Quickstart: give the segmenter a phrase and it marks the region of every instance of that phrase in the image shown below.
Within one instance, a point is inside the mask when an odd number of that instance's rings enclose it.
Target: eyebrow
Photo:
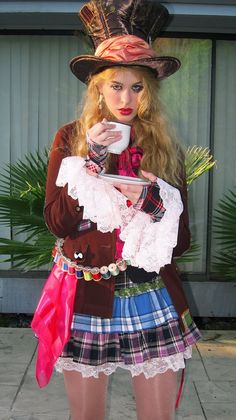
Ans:
[[[115,80],[112,80],[111,83],[115,83],[118,84],[123,85],[123,83]],[[142,84],[142,81],[139,81],[134,83],[131,85]]]

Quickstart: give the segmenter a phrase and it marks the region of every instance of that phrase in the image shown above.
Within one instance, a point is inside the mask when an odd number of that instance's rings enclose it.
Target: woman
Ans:
[[[122,2],[118,5],[112,2],[88,2],[81,11],[80,16],[94,42],[96,49],[95,56],[78,56],[71,61],[71,69],[78,78],[89,85],[82,114],[78,120],[63,127],[57,132],[51,151],[46,188],[45,219],[50,231],[63,240],[56,241],[55,264],[38,306],[32,326],[39,338],[38,382],[44,386],[43,373],[56,362],[56,368],[63,373],[72,419],[104,419],[108,376],[119,366],[131,371],[138,419],[173,419],[177,392],[177,371],[184,368],[184,359],[191,357],[191,346],[201,337],[191,317],[173,257],[181,255],[189,246],[190,237],[188,224],[187,197],[183,166],[183,153],[170,134],[158,100],[159,80],[169,76],[179,68],[179,61],[172,57],[157,57],[152,49],[140,36],[140,25],[147,38],[151,32],[138,17],[145,11],[149,27],[154,37],[166,20],[168,14],[165,8],[156,3],[141,0],[137,2]],[[108,146],[121,140],[121,132],[115,128],[116,122],[132,125],[129,147],[119,155],[108,154]],[[108,184],[99,176],[105,172],[133,177],[144,177],[151,182],[147,186],[120,183]],[[55,316],[45,317],[46,301],[51,303],[48,312],[55,310]],[[106,27],[98,39],[98,30],[104,22],[105,15]],[[133,17],[132,35],[129,36],[131,16]],[[67,307],[73,308],[73,319],[70,312]]]

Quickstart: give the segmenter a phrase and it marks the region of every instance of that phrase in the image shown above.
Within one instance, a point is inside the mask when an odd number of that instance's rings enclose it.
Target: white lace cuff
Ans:
[[[111,232],[118,227],[121,230],[120,237],[124,242],[124,246],[122,254],[123,258],[130,261],[131,265],[143,268],[149,272],[155,271],[158,273],[161,267],[171,262],[173,249],[176,245],[177,241],[179,218],[183,210],[183,207],[179,191],[161,179],[157,179],[160,187],[160,194],[166,211],[160,222],[154,223],[149,215],[126,205],[127,198],[110,184],[103,180],[87,174],[85,167],[85,160],[77,156],[63,158],[56,183],[56,185],[62,187],[68,184],[68,194],[74,199],[79,199],[79,205],[84,207],[83,217],[97,224],[97,229],[103,232]]]

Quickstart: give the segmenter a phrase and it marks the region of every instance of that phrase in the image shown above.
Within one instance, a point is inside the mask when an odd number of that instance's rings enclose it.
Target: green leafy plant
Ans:
[[[176,262],[177,260],[178,264],[185,264],[190,263],[198,259],[199,258],[200,246],[196,241],[192,239],[190,244],[190,248],[182,255],[180,257],[176,257]]]
[[[197,146],[192,146],[187,149],[185,158],[186,176],[188,185],[191,185],[194,180],[195,180],[203,174],[211,169],[216,163],[213,158],[208,148],[204,148]]]
[[[48,151],[45,149],[43,153],[29,154],[23,160],[19,160],[17,163],[6,166],[0,175],[0,223],[4,226],[9,227],[13,230],[15,239],[22,233],[26,239],[22,240],[0,238],[0,253],[9,257],[0,261],[3,262],[12,262],[15,268],[33,269],[38,268],[52,261],[51,253],[56,238],[48,231],[43,218],[43,211],[45,196],[45,189],[48,158]],[[211,154],[205,149],[193,147],[187,150],[186,157],[186,163],[187,181],[189,185],[197,178],[212,167],[214,164]],[[198,256],[199,247],[194,241],[190,250],[177,260],[182,263],[191,261]]]
[[[220,246],[220,251],[216,253],[213,264],[213,268],[216,272],[224,275],[224,277],[235,280],[236,276],[236,187],[228,191],[219,202],[218,206],[215,212],[213,219],[213,231],[216,239]]]
[[[25,157],[24,161],[20,160],[14,164],[7,165],[0,176],[0,223],[14,231],[16,237],[21,234],[25,234],[26,240],[16,240],[0,238],[0,254],[10,256],[3,260],[5,262],[9,261],[14,262],[14,268],[21,267],[32,269],[39,267],[50,262],[51,258],[51,252],[55,239],[48,231],[45,225],[43,214],[43,209],[45,197],[45,188],[48,158],[48,153],[46,149],[42,154],[36,153],[36,155],[30,154]]]
[[[188,186],[189,186],[197,179],[206,172],[210,170],[216,163],[211,154],[209,149],[194,145],[194,146],[187,148],[185,155],[185,162],[186,178]],[[178,263],[185,264],[197,260],[199,256],[200,246],[195,240],[191,241],[190,249],[183,254],[182,256],[177,258]]]

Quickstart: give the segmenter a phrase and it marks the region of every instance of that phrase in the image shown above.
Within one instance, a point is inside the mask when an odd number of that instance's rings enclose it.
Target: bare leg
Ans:
[[[67,395],[69,401],[71,416],[71,420],[104,420],[105,416],[106,400],[107,388],[108,380],[108,376],[103,373],[99,374],[99,378],[83,378],[79,372],[73,371],[69,371],[63,370],[64,379],[65,387]]]
[[[137,420],[173,420],[175,417],[175,403],[177,391],[177,372],[173,372],[172,370],[169,370],[164,373],[155,375],[153,378],[146,379],[144,375],[142,374],[132,378],[134,393],[136,402],[137,414]]]

